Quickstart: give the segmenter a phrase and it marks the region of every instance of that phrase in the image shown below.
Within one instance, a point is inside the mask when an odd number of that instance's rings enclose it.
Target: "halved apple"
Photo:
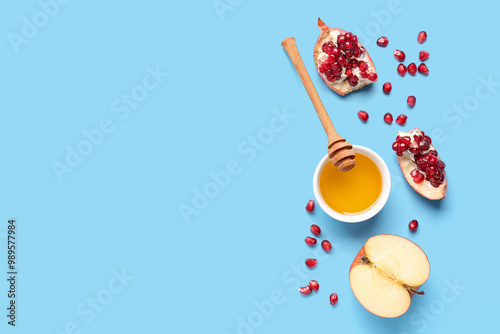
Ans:
[[[417,289],[428,279],[430,272],[430,265],[426,255],[415,243],[405,238],[395,235],[386,235],[371,236],[357,255],[350,268],[350,282],[351,288],[357,300],[370,312],[381,317],[392,318],[400,316],[408,310],[413,294],[425,294]]]

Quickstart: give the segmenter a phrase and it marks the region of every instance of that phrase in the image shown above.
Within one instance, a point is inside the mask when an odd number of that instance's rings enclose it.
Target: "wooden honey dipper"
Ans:
[[[323,105],[311,79],[303,62],[296,45],[294,37],[288,37],[283,40],[281,44],[290,58],[310,98],[319,118],[328,137],[328,155],[331,161],[340,171],[345,172],[351,170],[355,165],[355,154],[352,145],[337,133],[327,112]]]

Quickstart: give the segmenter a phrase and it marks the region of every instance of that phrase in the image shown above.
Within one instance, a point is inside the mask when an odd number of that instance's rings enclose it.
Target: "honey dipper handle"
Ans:
[[[287,53],[294,66],[297,71],[302,82],[310,98],[320,120],[328,137],[329,142],[328,145],[329,147],[335,142],[343,138],[338,135],[322,102],[306,69],[296,45],[294,37],[288,37],[283,40],[281,44]]]

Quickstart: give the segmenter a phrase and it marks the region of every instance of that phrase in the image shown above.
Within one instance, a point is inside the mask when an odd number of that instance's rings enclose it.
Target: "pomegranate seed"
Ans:
[[[321,232],[321,230],[319,226],[314,224],[312,226],[311,224],[310,230],[314,235],[318,236]]]
[[[415,63],[410,63],[407,68],[410,75],[411,74],[413,76],[415,75],[417,71],[417,67]]]
[[[332,247],[331,243],[327,240],[323,240],[321,244],[321,245],[323,249],[324,250],[328,252],[332,249]]]
[[[405,136],[401,138],[400,141],[400,142],[405,144],[406,146],[410,146],[411,142],[411,138],[409,136]]]
[[[422,44],[423,43],[426,41],[427,37],[427,35],[425,31],[421,31],[418,35],[417,39],[418,43]]]
[[[409,227],[410,231],[415,232],[418,227],[418,221],[416,220],[411,220],[409,224]]]
[[[416,183],[420,183],[424,181],[425,177],[422,173],[418,172],[418,173],[414,178],[413,176],[413,181]]]
[[[402,114],[398,116],[396,120],[396,123],[402,126],[403,125],[406,123],[407,117],[406,115]]]
[[[315,201],[313,200],[309,200],[306,206],[306,210],[311,213],[312,212],[314,211],[315,203]]]
[[[310,237],[306,237],[305,240],[306,244],[310,245],[311,246],[315,245],[317,242],[318,241],[314,238]]]
[[[367,112],[362,110],[358,112],[358,117],[364,122],[366,122],[368,120],[369,116]]]
[[[362,72],[366,72],[368,69],[368,64],[366,62],[362,61],[363,62],[360,62],[358,66],[360,71]]]
[[[318,291],[319,287],[319,285],[317,281],[315,280],[311,280],[309,283],[310,288],[315,291]]]
[[[299,288],[299,292],[304,295],[308,295],[312,293],[312,290],[310,286],[304,286],[306,287],[301,287]]]
[[[386,113],[384,116],[384,121],[388,124],[392,124],[393,121],[393,117],[391,113]],[[394,150],[394,145],[393,148]]]
[[[420,51],[419,54],[419,59],[422,61],[424,61],[428,59],[430,54],[428,53],[430,52],[424,51]]]
[[[308,268],[312,268],[317,265],[318,261],[316,259],[308,258],[305,261],[305,263]]]
[[[391,92],[392,88],[392,86],[390,82],[385,82],[387,83],[384,83],[383,87],[383,91],[385,94],[389,94]]]
[[[405,65],[403,64],[399,64],[397,68],[397,71],[400,76],[404,77],[406,75],[407,69]]]
[[[380,37],[377,41],[377,45],[381,47],[384,47],[388,45],[389,41],[387,37],[384,36]]]
[[[403,62],[405,60],[405,56],[406,57],[404,52],[400,50],[396,49],[393,54],[394,54],[394,56],[398,61]]]
[[[333,305],[337,304],[338,300],[338,296],[337,293],[332,293],[329,298],[330,300],[330,304]]]
[[[415,107],[414,106],[416,102],[416,100],[415,96],[408,96],[407,100],[407,104],[411,107]]]
[[[338,64],[343,67],[344,66],[346,65],[346,58],[343,56],[339,56],[337,62],[338,60]]]
[[[375,73],[369,73],[368,75],[368,79],[371,81],[376,81],[378,77],[379,76]]]
[[[418,66],[418,72],[419,72],[425,75],[428,75],[429,73],[428,66],[427,68],[426,64],[422,63]]]

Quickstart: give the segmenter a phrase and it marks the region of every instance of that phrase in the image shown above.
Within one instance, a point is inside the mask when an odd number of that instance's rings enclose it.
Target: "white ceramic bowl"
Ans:
[[[354,152],[362,154],[374,161],[380,171],[382,178],[382,191],[376,203],[369,210],[357,215],[344,215],[330,208],[323,198],[320,190],[319,181],[322,170],[327,163],[331,163],[327,155],[325,155],[318,165],[314,173],[313,184],[314,194],[317,202],[326,214],[337,220],[349,223],[356,223],[365,221],[371,218],[381,211],[388,199],[391,187],[391,180],[388,168],[383,159],[375,152],[365,147],[357,145],[353,145]]]

